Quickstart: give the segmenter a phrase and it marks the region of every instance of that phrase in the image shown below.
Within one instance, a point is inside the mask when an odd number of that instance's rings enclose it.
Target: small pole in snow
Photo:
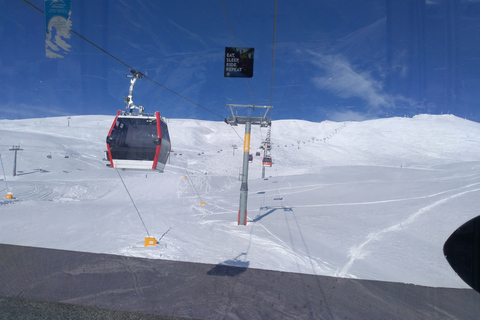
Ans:
[[[17,151],[20,151],[24,149],[20,149],[20,146],[12,146],[12,149],[8,149],[11,151],[15,151],[14,160],[13,176],[16,176],[17,175],[16,172],[17,153]]]
[[[2,171],[4,178],[7,190],[8,193],[9,189],[6,176],[5,173],[3,162],[3,160],[1,158],[1,153],[0,156],[0,162],[2,167]]]

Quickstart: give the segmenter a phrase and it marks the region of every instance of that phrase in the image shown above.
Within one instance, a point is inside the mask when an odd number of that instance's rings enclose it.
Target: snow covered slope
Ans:
[[[251,151],[255,157],[249,168],[248,226],[237,226],[240,183],[238,179],[242,164],[243,126],[231,127],[222,122],[175,119],[168,120],[173,152],[164,173],[119,171],[107,167],[104,160],[105,138],[113,120],[113,116],[85,116],[16,120],[0,120],[0,150],[4,173],[0,182],[0,243],[173,260],[210,263],[323,275],[392,281],[442,287],[467,287],[450,268],[442,253],[443,243],[458,226],[479,214],[480,170],[480,124],[449,115],[420,115],[413,118],[390,118],[358,122],[312,122],[293,120],[274,121],[271,129],[273,168],[266,167],[266,179],[261,178],[261,158],[255,155],[267,133],[266,129],[252,127]],[[147,234],[161,240],[157,246],[143,247]],[[17,176],[13,177],[13,145],[18,146]],[[13,192],[13,200],[4,199],[7,191]],[[130,199],[122,178],[135,204]]]

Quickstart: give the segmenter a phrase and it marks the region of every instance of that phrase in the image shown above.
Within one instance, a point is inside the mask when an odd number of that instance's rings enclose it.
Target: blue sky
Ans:
[[[396,89],[392,79],[400,79],[404,85],[412,71],[411,57],[402,58],[402,46],[397,46],[389,59],[387,52],[387,1],[376,0],[358,1],[344,0],[278,1],[274,70],[272,87],[272,54],[275,1],[188,0],[176,1],[152,0],[72,0],[72,29],[153,80],[223,117],[228,117],[227,103],[242,104],[273,105],[273,119],[303,119],[312,121],[335,120],[359,120],[390,116],[410,116],[420,113],[452,113],[475,120],[479,119],[476,100],[463,91],[461,97],[467,97],[453,109],[437,101],[432,102],[413,94],[412,87]],[[8,119],[87,114],[113,114],[124,107],[123,97],[128,94],[128,68],[74,35],[67,41],[71,48],[64,58],[54,59],[45,57],[45,16],[20,0],[0,0],[1,36],[0,68],[3,117]],[[168,118],[194,118],[208,120],[222,120],[218,116],[208,112],[143,78],[136,83],[133,97],[136,104],[144,106],[147,112],[159,111]],[[255,47],[254,76],[248,80],[240,78],[223,78],[224,47]],[[32,4],[44,10],[43,0],[29,0]],[[435,81],[427,81],[426,90],[435,91],[428,86]],[[392,70],[396,57],[400,59]],[[465,100],[468,107],[461,107]],[[474,73],[474,85],[478,75]]]

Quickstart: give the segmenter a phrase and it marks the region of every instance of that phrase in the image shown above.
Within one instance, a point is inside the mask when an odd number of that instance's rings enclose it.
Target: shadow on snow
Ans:
[[[276,207],[266,206],[260,208],[260,211],[264,210],[268,210],[267,212],[261,215],[258,215],[251,221],[256,222],[260,220],[274,212],[280,209],[281,210],[282,210],[285,212],[291,212],[293,208],[289,207],[282,206]]]
[[[226,260],[216,265],[211,269],[207,273],[207,275],[218,276],[228,276],[232,277],[237,276],[244,272],[248,269],[249,265],[249,261],[243,261],[239,260],[239,256],[246,255],[246,253],[242,253],[233,259]]]

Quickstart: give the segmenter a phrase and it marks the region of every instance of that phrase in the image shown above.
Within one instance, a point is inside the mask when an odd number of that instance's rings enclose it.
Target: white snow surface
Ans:
[[[296,120],[273,120],[271,131],[273,166],[266,168],[266,178],[262,179],[261,156],[255,156],[268,129],[252,126],[251,148],[254,158],[249,171],[248,226],[237,225],[240,193],[239,174],[242,166],[244,126],[232,127],[222,122],[176,119],[168,119],[173,153],[163,173],[144,171],[120,171],[107,167],[104,160],[105,140],[114,116],[79,116],[18,120],[0,120],[0,151],[4,171],[0,176],[0,243],[108,254],[236,266],[320,275],[399,282],[436,287],[468,288],[454,272],[443,255],[443,244],[455,229],[480,213],[480,124],[450,115],[419,115],[412,118],[389,118],[357,122],[312,122]],[[159,245],[144,247],[144,239],[149,235],[159,240]],[[17,156],[17,176],[13,176],[14,146],[20,146]],[[13,200],[5,199],[7,191],[13,194]]]

